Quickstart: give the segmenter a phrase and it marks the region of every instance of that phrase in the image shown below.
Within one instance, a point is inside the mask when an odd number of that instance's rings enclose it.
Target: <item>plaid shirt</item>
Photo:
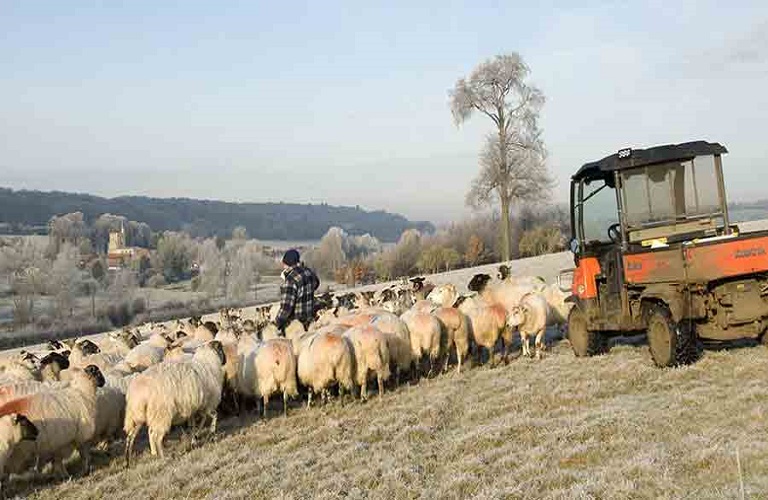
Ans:
[[[315,303],[314,292],[319,286],[319,280],[313,271],[301,263],[283,272],[284,281],[280,287],[281,299],[280,309],[275,322],[278,328],[282,330],[291,320],[296,319],[303,323],[306,328],[314,318],[314,307]]]

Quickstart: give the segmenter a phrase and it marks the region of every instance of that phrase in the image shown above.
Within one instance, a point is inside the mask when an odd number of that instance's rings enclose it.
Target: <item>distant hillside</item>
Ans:
[[[381,211],[368,212],[356,207],[303,204],[273,203],[238,203],[180,198],[165,199],[136,196],[105,198],[84,194],[31,191],[0,188],[0,232],[30,232],[43,230],[51,216],[81,211],[89,223],[103,213],[123,215],[132,220],[147,223],[154,231],[173,230],[185,230],[194,236],[230,235],[235,226],[244,226],[252,238],[274,240],[317,240],[332,226],[340,226],[352,235],[369,233],[383,241],[395,241],[405,229],[413,228],[430,232],[435,228],[430,222],[412,222],[400,215]]]

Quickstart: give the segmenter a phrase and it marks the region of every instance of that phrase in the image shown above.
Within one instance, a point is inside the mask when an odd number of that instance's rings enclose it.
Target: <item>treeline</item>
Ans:
[[[146,223],[155,231],[182,231],[193,237],[229,236],[237,226],[243,226],[252,237],[262,240],[318,240],[331,227],[337,226],[354,235],[370,234],[382,241],[394,243],[407,228],[429,233],[435,229],[430,222],[412,222],[400,215],[381,211],[366,211],[358,207],[333,206],[325,204],[255,203],[239,203],[181,198],[164,199],[135,196],[106,198],[84,194],[19,190],[0,188],[0,233],[13,234],[36,232],[43,234],[51,217],[72,212],[82,212],[86,223],[90,224],[104,213],[119,214],[129,219]]]
[[[414,229],[405,231],[395,245],[383,246],[374,238],[349,235],[339,228],[331,228],[323,237],[318,245],[305,256],[305,261],[325,278],[350,285],[360,284],[422,274],[433,273],[501,261],[502,248],[499,229],[501,222],[497,216],[485,214],[440,228],[435,233],[423,234]],[[569,216],[564,208],[555,206],[539,207],[528,206],[516,211],[512,217],[512,246],[516,257],[528,257],[564,250],[569,228]]]

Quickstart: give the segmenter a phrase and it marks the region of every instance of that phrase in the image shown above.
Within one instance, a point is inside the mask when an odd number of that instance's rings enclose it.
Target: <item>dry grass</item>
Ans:
[[[37,480],[32,486],[19,477],[11,484],[15,492],[35,498],[128,498],[404,498],[739,498],[742,479],[746,498],[765,498],[768,494],[768,438],[765,410],[768,352],[761,346],[708,353],[695,366],[661,371],[653,367],[645,346],[615,346],[609,355],[590,359],[575,359],[566,341],[557,343],[542,361],[518,359],[498,368],[478,367],[456,376],[454,372],[389,392],[383,400],[306,410],[295,407],[286,419],[277,416],[265,422],[249,418],[225,420],[215,440],[193,446],[187,436],[177,434],[169,439],[166,460],[151,459],[142,444],[142,454],[132,470],[124,470],[118,446],[110,458],[102,458],[92,476],[58,484]]]

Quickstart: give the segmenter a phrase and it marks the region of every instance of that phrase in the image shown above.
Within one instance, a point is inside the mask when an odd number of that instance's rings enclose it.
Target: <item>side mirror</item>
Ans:
[[[574,238],[570,242],[570,248],[571,252],[575,255],[578,255],[579,251],[579,244],[578,240]]]

